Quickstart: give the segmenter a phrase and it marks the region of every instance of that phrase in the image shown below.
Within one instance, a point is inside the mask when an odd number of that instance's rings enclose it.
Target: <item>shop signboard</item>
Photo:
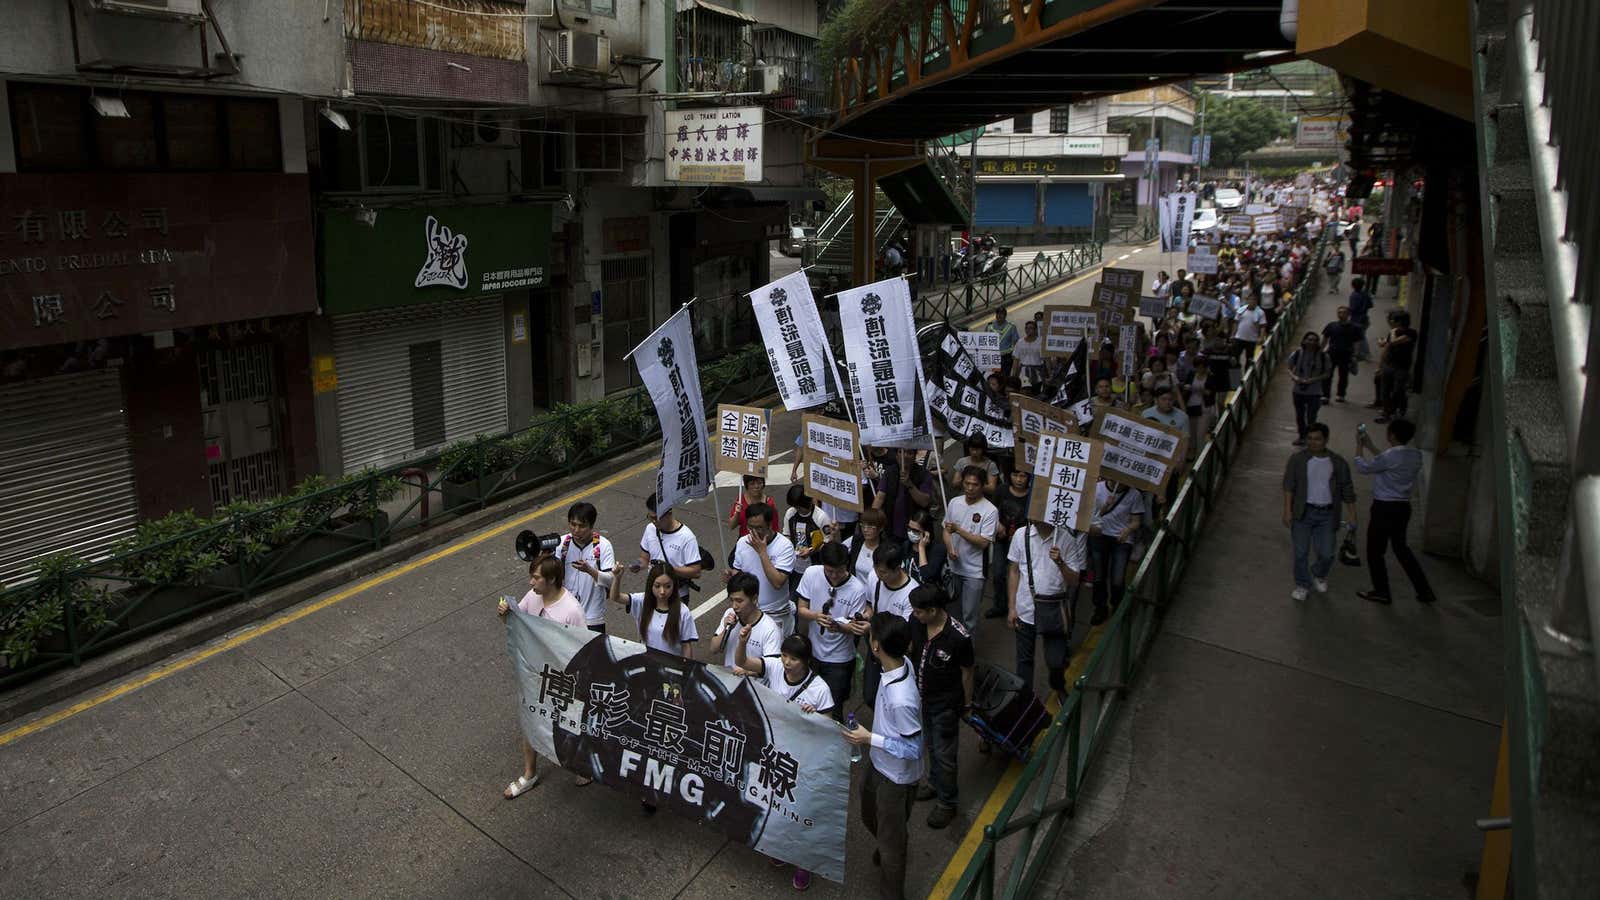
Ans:
[[[720,107],[684,110],[665,111],[666,181],[699,184],[757,183],[763,180],[764,146],[764,108],[757,106],[744,107]]]

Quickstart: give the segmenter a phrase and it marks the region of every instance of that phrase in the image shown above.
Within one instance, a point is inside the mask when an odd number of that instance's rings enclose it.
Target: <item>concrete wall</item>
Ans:
[[[316,96],[334,96],[343,81],[343,3],[308,0],[218,0],[212,5],[218,24],[240,62],[241,75],[210,82],[214,89],[252,88]],[[7,71],[59,78],[80,78],[75,66],[68,5],[60,0],[7,0],[0,35],[0,62]],[[176,23],[140,17],[78,12],[79,52],[82,60],[109,59],[191,66],[200,64],[199,42],[192,28]],[[222,52],[213,32],[208,32],[208,48],[212,54]],[[87,3],[74,3],[72,7],[83,10]],[[330,17],[322,19],[326,7]]]

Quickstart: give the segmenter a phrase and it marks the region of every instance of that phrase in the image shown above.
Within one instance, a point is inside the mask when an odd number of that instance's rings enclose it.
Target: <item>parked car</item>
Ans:
[[[1224,210],[1232,210],[1237,209],[1243,204],[1243,197],[1237,189],[1229,188],[1219,188],[1215,193],[1216,208]]]
[[[786,256],[796,258],[801,256],[806,242],[815,239],[817,229],[812,226],[790,225],[788,236],[779,240],[779,252]]]
[[[1213,231],[1218,226],[1218,215],[1216,210],[1211,208],[1202,208],[1194,211],[1191,228],[1192,233],[1204,233]]]

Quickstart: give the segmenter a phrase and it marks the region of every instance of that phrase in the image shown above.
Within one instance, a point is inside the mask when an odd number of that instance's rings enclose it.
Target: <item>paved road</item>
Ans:
[[[198,663],[134,676],[140,686],[102,703],[103,690],[40,712],[33,720],[78,704],[84,708],[47,728],[10,740],[20,721],[0,733],[0,871],[9,897],[186,895],[331,896],[726,897],[787,891],[789,874],[713,832],[664,815],[642,818],[635,802],[599,786],[579,788],[559,775],[513,803],[499,793],[519,767],[512,681],[494,605],[498,595],[521,592],[525,570],[511,552],[515,530],[564,531],[565,509],[580,496],[597,504],[600,525],[626,557],[636,552],[654,466],[643,464],[619,471],[597,467],[589,486],[512,520],[290,610],[274,626],[246,640],[225,639],[186,657]],[[1004,759],[980,756],[970,733],[961,748],[961,818],[944,832],[925,828],[926,803],[914,816],[910,893],[925,896],[969,837],[967,830],[1007,768]],[[845,886],[817,881],[810,892],[825,897],[861,896],[872,885],[871,841],[852,813]],[[980,656],[1009,662],[1010,634],[990,619],[979,632]],[[681,512],[707,546],[715,546],[710,504],[702,500]],[[1051,302],[1087,303],[1090,278],[1053,290]],[[798,416],[775,415],[774,447],[792,446]],[[703,633],[725,607],[700,598]],[[789,457],[775,465],[772,492],[782,496]],[[632,635],[633,623],[613,611],[608,627]]]

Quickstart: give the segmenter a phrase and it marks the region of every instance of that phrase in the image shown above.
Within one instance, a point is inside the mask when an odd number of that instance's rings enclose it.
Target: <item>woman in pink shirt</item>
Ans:
[[[546,618],[566,626],[586,629],[586,621],[581,605],[573,595],[562,586],[563,564],[553,557],[545,556],[529,565],[529,590],[517,603],[518,610],[527,615]],[[533,788],[540,781],[536,769],[537,756],[524,735],[521,741],[524,764],[524,773],[508,785],[503,794],[506,799],[513,799]],[[503,598],[498,605],[498,615],[503,619],[509,614],[511,607]],[[580,786],[591,783],[592,779],[579,775],[575,782]]]

